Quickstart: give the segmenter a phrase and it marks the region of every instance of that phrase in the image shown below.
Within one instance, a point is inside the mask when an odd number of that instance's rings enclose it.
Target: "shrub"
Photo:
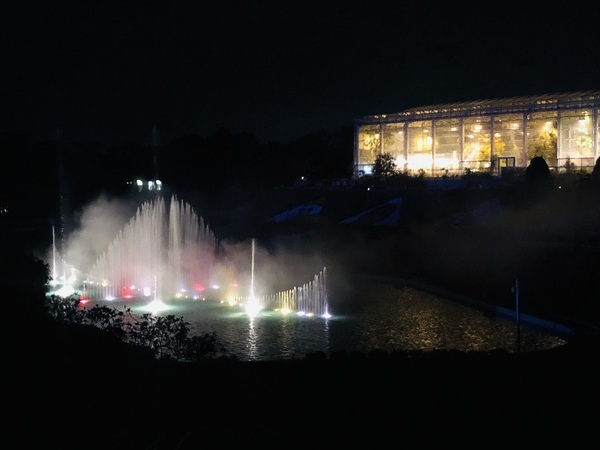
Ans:
[[[125,308],[121,311],[108,306],[96,305],[89,309],[83,308],[77,296],[63,298],[56,296],[49,296],[46,305],[46,309],[50,316],[63,323],[72,324],[94,326],[120,338],[125,343],[150,349],[156,359],[192,362],[212,359],[225,354],[226,350],[219,340],[214,332],[201,335],[190,335],[190,325],[183,318],[172,315],[162,316],[156,316],[148,313],[141,316],[137,316],[131,313],[130,308]]]

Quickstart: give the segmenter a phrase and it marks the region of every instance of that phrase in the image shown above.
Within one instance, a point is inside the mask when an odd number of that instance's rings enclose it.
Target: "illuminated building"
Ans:
[[[533,157],[542,155],[552,170],[559,171],[571,169],[591,172],[600,152],[599,143],[599,121],[600,91],[573,92],[451,103],[417,107],[395,113],[364,116],[355,119],[354,147],[354,176],[359,177],[372,173],[374,162],[379,154],[390,154],[398,170],[411,175],[422,174],[427,177],[462,175],[468,172],[488,173],[498,177],[507,169],[519,170],[527,167]]]

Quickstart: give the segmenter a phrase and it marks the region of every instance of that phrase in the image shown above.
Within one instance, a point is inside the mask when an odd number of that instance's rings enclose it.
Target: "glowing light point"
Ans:
[[[157,313],[166,310],[170,309],[170,307],[159,300],[154,300],[144,307],[144,309],[152,313]]]
[[[252,318],[257,316],[261,308],[257,300],[254,296],[251,296],[245,307],[245,310],[248,315],[248,316]]]
[[[56,294],[63,298],[69,297],[75,293],[75,291],[73,287],[69,285],[66,285],[56,291]]]

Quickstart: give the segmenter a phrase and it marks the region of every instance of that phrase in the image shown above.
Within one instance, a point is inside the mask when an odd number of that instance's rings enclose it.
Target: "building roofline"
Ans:
[[[557,93],[501,98],[437,104],[415,107],[391,114],[368,115],[355,118],[356,123],[387,123],[404,121],[427,120],[434,118],[447,118],[499,114],[521,113],[525,112],[583,108],[600,106],[600,90],[586,90]]]

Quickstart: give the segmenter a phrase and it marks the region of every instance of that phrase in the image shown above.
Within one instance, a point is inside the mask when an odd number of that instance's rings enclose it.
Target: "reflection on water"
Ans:
[[[248,330],[246,342],[248,359],[252,360],[256,360],[258,355],[258,338],[254,322],[256,317],[249,317],[248,324]]]
[[[324,342],[326,343],[326,347],[322,349],[325,353],[329,355],[331,353],[330,346],[329,321],[325,319],[323,327],[323,334]]]
[[[517,350],[519,336],[516,323],[508,318],[492,317],[479,310],[438,297],[432,294],[405,287],[382,284],[364,284],[360,286],[361,295],[375,300],[371,302],[364,302],[359,314],[360,320],[355,321],[358,338],[355,347],[365,351],[376,348],[386,351],[401,350],[422,350],[451,349],[465,351],[487,351],[497,349],[502,349],[513,352]],[[521,325],[521,350],[527,351],[554,347],[566,343],[563,339],[548,333]]]
[[[237,356],[241,360],[265,360],[303,358],[307,353],[320,352],[330,355],[335,352],[368,352],[376,349],[386,351],[421,350],[425,351],[439,349],[469,351],[488,351],[500,348],[514,353],[517,349],[519,334],[515,322],[504,317],[492,317],[476,309],[453,302],[419,290],[382,283],[360,283],[355,286],[351,298],[337,300],[333,317],[326,319],[319,317],[284,316],[274,311],[263,310],[254,318],[249,318],[240,307],[209,300],[203,301],[173,301],[169,310],[159,313],[180,316],[190,323],[193,332],[199,334],[215,332],[229,354]],[[552,348],[566,343],[561,337],[521,324],[521,351]]]

